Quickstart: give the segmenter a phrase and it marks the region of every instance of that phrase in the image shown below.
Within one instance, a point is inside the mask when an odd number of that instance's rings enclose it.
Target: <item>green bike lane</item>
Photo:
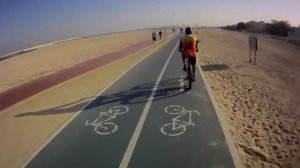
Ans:
[[[114,167],[215,167],[234,167],[233,161],[217,117],[198,71],[196,75],[197,80],[193,85],[192,91],[182,91],[182,84],[181,80],[184,75],[182,68],[181,57],[178,52],[174,52],[174,48],[178,43],[178,38],[175,38],[138,64],[93,101],[55,137],[28,162],[24,167],[103,167],[107,168]],[[177,105],[187,110],[197,110],[200,115],[192,111],[190,118],[187,112],[175,120],[171,120],[180,114],[166,114],[165,108],[173,105]],[[159,83],[157,90],[152,90],[158,83],[157,79],[170,55],[173,49],[173,53],[162,79]],[[142,126],[140,118],[144,115],[146,106],[149,106],[148,113]],[[141,126],[133,146],[129,147],[133,140],[138,126]],[[149,103],[149,97],[153,96],[153,100]],[[128,148],[132,148],[132,153],[128,152]],[[124,165],[124,158],[128,158]],[[122,110],[127,112],[122,113]]]
[[[185,90],[182,94],[153,102],[137,144],[128,166],[134,168],[138,167],[149,168],[157,167],[166,168],[191,168],[195,167],[206,168],[228,168],[235,167],[221,127],[217,116],[202,79],[198,70],[196,68],[196,82],[193,82],[192,90]],[[186,74],[182,70],[181,54],[176,51],[170,61],[169,65],[164,74],[163,81],[178,81],[178,83],[174,83],[170,85],[160,85],[158,90],[163,90],[169,87],[174,87],[178,86],[182,89],[181,79],[185,78]],[[172,90],[166,94],[174,95],[181,90]],[[183,87],[188,87],[188,81],[185,79]]]

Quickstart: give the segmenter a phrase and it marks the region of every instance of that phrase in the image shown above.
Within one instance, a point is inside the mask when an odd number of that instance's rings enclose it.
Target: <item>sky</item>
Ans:
[[[273,19],[280,20],[287,20],[294,26],[300,25],[300,0],[201,0],[0,0],[0,56],[18,50],[49,42],[75,37],[138,29],[150,27],[157,27],[171,25],[178,25],[219,26],[235,24],[241,21],[249,21],[253,20],[260,21],[269,21]]]

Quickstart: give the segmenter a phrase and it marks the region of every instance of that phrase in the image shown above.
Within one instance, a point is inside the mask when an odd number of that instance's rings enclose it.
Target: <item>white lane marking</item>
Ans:
[[[103,93],[117,81],[126,74],[138,64],[147,58],[156,51],[162,47],[158,47],[160,48],[155,49],[146,56],[133,65],[126,71],[118,77],[107,86],[101,91],[93,98],[91,98],[89,102],[77,112],[56,131],[48,140],[41,144],[39,148],[37,148],[27,160],[19,167],[24,168],[31,162],[31,160],[36,156],[37,156],[40,151],[44,148],[69,124],[88,106],[98,97]],[[146,50],[144,49],[141,50],[136,53],[138,53]],[[166,43],[169,41],[166,41],[166,42],[162,44],[162,46]],[[146,49],[148,49],[147,47]]]
[[[184,90],[184,79],[181,79],[179,80],[180,84],[180,92],[183,92]]]
[[[188,126],[195,126],[195,123],[193,122],[193,118],[192,114],[196,113],[194,114],[200,115],[199,111],[195,110],[186,110],[183,106],[177,105],[173,105],[166,107],[165,110],[166,113],[172,115],[178,115],[171,119],[171,123],[168,123],[162,126],[161,129],[161,133],[168,136],[178,136],[182,134],[186,131]]]
[[[111,108],[107,111],[101,111],[100,110],[99,115],[93,122],[89,122],[89,120],[86,120],[85,125],[86,127],[90,126],[94,127],[94,130],[97,134],[102,135],[107,135],[113,133],[118,130],[118,125],[110,121],[116,118],[117,116],[125,113],[129,111],[129,108],[126,106],[116,106]]]
[[[131,139],[124,155],[121,163],[119,167],[120,168],[127,168],[135,147],[143,126],[146,118],[150,109],[152,103],[156,92],[158,88],[160,82],[166,69],[169,62],[172,56],[177,48],[179,44],[179,42],[178,42],[173,49],[166,62],[162,70],[159,75],[154,87],[153,88],[150,96],[146,104],[138,123],[133,135]]]

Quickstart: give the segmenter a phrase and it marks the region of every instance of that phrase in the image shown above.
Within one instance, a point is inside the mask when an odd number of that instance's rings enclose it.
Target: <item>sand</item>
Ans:
[[[19,167],[40,147],[51,138],[58,129],[69,121],[69,119],[76,115],[85,105],[101,91],[112,83],[132,66],[156,50],[170,39],[169,38],[160,41],[141,51],[128,57],[124,58],[113,63],[87,73],[52,87],[6,109],[0,113],[0,168],[15,168]]]
[[[250,64],[249,59],[248,38],[250,34],[212,29],[206,29],[199,32],[198,36],[200,40],[200,52],[198,55],[198,61],[211,88],[214,96],[220,109],[222,118],[228,127],[231,136],[237,149],[244,166],[248,168],[271,167],[297,168],[300,167],[300,89],[300,46],[293,45],[279,40],[261,36],[258,37],[257,65]]]
[[[150,30],[142,30],[136,31],[119,33],[96,36],[56,43],[49,45],[20,54],[8,59],[0,61],[0,93],[10,88],[14,87],[23,83],[40,77],[46,75],[53,73],[61,69],[63,69],[92,58],[103,55],[106,53],[138,43],[145,40],[150,40],[152,31]]]

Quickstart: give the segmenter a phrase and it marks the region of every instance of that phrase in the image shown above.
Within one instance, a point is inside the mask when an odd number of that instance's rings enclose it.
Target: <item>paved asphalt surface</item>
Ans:
[[[235,166],[216,114],[198,70],[196,76],[196,80],[191,91],[184,89],[188,82],[184,80],[185,74],[182,70],[181,54],[177,52],[178,42],[178,37],[172,40],[138,64],[92,102],[30,161],[26,167],[49,167],[53,168],[82,167],[90,167],[113,168],[121,167],[144,168],[190,168],[194,167],[201,168],[230,168]]]

